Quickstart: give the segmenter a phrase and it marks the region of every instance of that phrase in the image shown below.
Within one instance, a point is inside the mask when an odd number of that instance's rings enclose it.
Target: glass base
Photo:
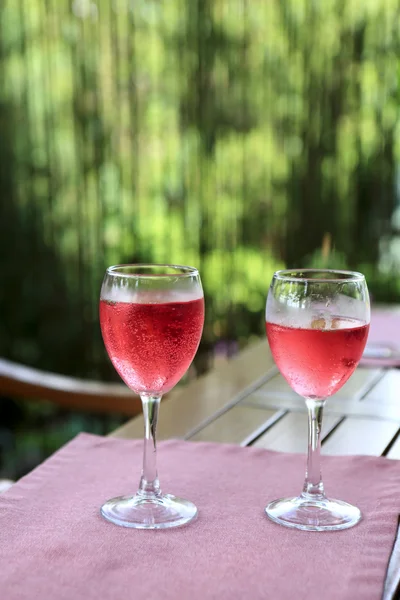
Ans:
[[[332,531],[346,529],[354,526],[361,520],[361,513],[358,508],[345,502],[326,498],[322,500],[311,500],[303,496],[299,497],[275,500],[266,506],[265,511],[268,517],[273,521],[279,524],[287,527],[310,531]]]
[[[107,501],[101,508],[101,514],[107,520],[119,526],[141,529],[163,529],[182,526],[194,519],[197,515],[197,507],[190,501],[175,497],[171,495],[155,495],[151,497],[141,496],[139,493],[134,496],[117,497]]]

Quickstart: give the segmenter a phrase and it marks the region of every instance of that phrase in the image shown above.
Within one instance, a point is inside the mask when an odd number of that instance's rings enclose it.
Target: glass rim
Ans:
[[[365,277],[362,273],[355,271],[335,269],[319,269],[307,268],[305,269],[289,269],[279,270],[275,272],[273,278],[282,281],[324,283],[343,283],[360,282],[365,281]],[[332,277],[307,277],[307,274],[332,274]]]
[[[189,277],[198,276],[199,272],[197,268],[189,266],[164,263],[127,263],[123,264],[119,264],[110,266],[106,270],[107,275],[128,278],[149,278],[172,277]],[[171,273],[131,272],[125,272],[125,269],[151,269],[153,268],[160,268],[171,269]]]

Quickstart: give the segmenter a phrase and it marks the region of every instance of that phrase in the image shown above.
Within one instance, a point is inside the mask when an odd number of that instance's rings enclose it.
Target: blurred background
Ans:
[[[362,270],[366,274],[374,302],[400,303],[400,0],[53,0],[2,0],[0,7],[0,339],[0,357],[36,368],[89,379],[118,381],[102,345],[98,319],[98,294],[106,266],[123,262],[169,262],[200,267],[207,305],[204,337],[190,376],[197,376],[249,343],[254,336],[264,335],[264,302],[273,271],[284,266],[329,266]],[[17,478],[82,429],[106,434],[123,421],[122,415],[99,415],[62,409],[53,404],[0,398],[0,475]]]

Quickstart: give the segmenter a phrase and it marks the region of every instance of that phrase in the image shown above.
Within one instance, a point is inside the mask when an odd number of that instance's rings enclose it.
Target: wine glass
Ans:
[[[370,308],[368,290],[364,276],[360,273],[344,271],[303,269],[279,271],[274,274],[269,290],[266,307],[266,331],[271,351],[278,368],[293,390],[305,399],[308,412],[308,456],[305,480],[302,493],[297,497],[276,500],[268,504],[265,510],[269,518],[282,525],[305,530],[320,531],[345,529],[353,526],[362,518],[359,508],[342,501],[330,499],[325,495],[320,466],[321,431],[323,408],[327,398],[340,389],[353,373],[362,355],[367,340],[370,320]]]
[[[148,264],[134,265],[116,265],[108,268],[103,281],[100,298],[100,325],[105,346],[115,369],[126,384],[141,397],[145,425],[142,473],[138,491],[134,496],[124,496],[111,499],[102,506],[101,513],[107,520],[121,526],[145,529],[162,529],[183,525],[197,516],[197,508],[192,502],[161,492],[156,465],[156,429],[159,406],[162,395],[172,389],[186,372],[198,349],[204,322],[204,301],[201,280],[197,269],[185,266]]]

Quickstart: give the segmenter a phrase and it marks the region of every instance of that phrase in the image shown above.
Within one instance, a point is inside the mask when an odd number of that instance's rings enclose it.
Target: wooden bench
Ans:
[[[45,400],[52,402],[62,407],[72,410],[105,413],[118,413],[128,416],[137,415],[141,410],[141,399],[123,384],[116,384],[84,380],[43,371],[33,368],[24,366],[8,360],[0,359],[0,396],[15,398],[30,399],[38,401]]]

